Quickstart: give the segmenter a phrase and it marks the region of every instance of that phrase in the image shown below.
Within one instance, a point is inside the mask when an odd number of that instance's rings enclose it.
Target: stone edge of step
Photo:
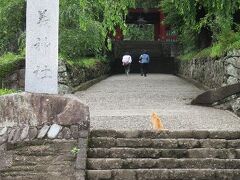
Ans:
[[[154,139],[161,138],[176,138],[176,139],[180,138],[184,138],[205,139],[240,139],[240,131],[216,131],[208,130],[210,131],[204,130],[196,130],[176,131],[167,131],[169,130],[159,131],[140,130],[128,131],[107,130],[103,130],[99,129],[97,130],[91,130],[90,135],[90,137],[103,137],[124,138],[150,138]]]

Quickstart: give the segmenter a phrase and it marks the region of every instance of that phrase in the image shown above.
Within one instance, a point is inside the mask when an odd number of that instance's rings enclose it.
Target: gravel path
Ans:
[[[122,130],[139,129],[137,130],[152,129],[150,118],[152,112],[156,112],[161,118],[166,128],[170,130],[240,130],[240,119],[230,112],[207,107],[194,106],[189,104],[192,99],[203,91],[193,85],[178,77],[172,75],[160,74],[151,74],[146,77],[143,77],[137,74],[131,74],[130,76],[120,75],[112,76],[105,80],[104,80],[85,91],[77,92],[76,95],[80,98],[82,102],[86,104],[90,107],[91,125],[91,129],[109,129]]]

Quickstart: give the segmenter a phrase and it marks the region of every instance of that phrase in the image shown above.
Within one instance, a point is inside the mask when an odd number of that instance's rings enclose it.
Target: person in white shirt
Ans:
[[[128,52],[126,53],[125,54],[122,58],[122,65],[123,65],[125,70],[125,74],[128,76],[130,72],[130,68],[132,61],[132,59]]]

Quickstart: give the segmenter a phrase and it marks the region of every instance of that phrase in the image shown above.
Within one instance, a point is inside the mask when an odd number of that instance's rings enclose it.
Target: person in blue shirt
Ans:
[[[144,50],[140,57],[139,58],[139,62],[141,65],[141,76],[143,76],[143,74],[146,78],[147,74],[148,68],[149,61],[150,63],[150,58],[146,51]]]

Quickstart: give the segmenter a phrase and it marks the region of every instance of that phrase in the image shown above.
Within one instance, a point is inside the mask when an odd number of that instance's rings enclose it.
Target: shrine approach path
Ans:
[[[173,130],[240,130],[240,118],[231,112],[225,110],[221,110],[210,107],[205,107],[190,105],[191,100],[199,94],[205,91],[198,88],[192,84],[174,75],[160,74],[150,74],[146,77],[141,76],[138,74],[130,74],[130,76],[120,75],[114,75],[98,83],[84,91],[80,91],[75,93],[83,103],[89,106],[90,110],[90,121],[91,129],[103,129],[126,130],[151,130],[151,116],[152,112],[156,112],[162,120],[163,123],[166,129]]]

